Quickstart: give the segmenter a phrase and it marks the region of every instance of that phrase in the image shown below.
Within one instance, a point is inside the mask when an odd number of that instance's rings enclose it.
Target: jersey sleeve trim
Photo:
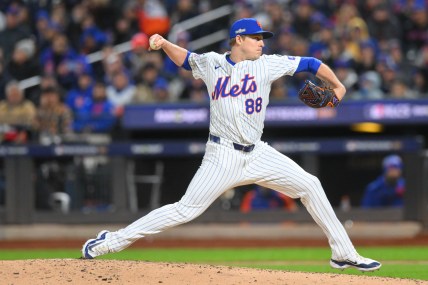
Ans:
[[[295,72],[295,73],[304,72],[309,72],[315,75],[318,71],[318,70],[322,63],[321,61],[315,58],[311,57],[301,57],[299,64]]]
[[[191,54],[190,50],[189,52],[188,50],[187,53],[184,63],[182,65],[183,68],[190,71],[191,69],[191,67],[189,61],[189,57]]]

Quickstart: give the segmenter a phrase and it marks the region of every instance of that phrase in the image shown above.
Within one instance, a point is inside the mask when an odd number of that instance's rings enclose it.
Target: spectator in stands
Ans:
[[[311,17],[314,13],[313,9],[315,8],[311,5],[310,0],[298,0],[300,1],[296,1],[294,9],[293,8],[295,17],[293,21],[293,27],[295,30],[296,34],[303,38],[308,39],[311,37],[310,31],[311,32],[310,26],[311,24]]]
[[[336,61],[342,61],[353,60],[352,56],[344,49],[344,43],[341,41],[337,39],[333,39],[328,45],[328,49],[324,55],[323,55],[322,59],[325,63],[330,65],[333,66]]]
[[[240,206],[240,212],[247,213],[253,211],[269,210],[274,209],[282,209],[293,212],[298,209],[295,201],[291,198],[283,194],[261,186],[255,184],[255,188],[245,193]]]
[[[367,25],[363,18],[359,17],[355,17],[347,23],[347,28],[346,33],[343,37],[345,43],[344,47],[346,52],[351,55],[352,58],[356,61],[361,61],[361,54],[360,47],[361,43],[365,42],[371,39],[368,30]]]
[[[93,80],[90,74],[86,73],[82,73],[78,78],[78,83],[77,87],[69,91],[66,96],[65,101],[66,105],[71,109],[74,114],[87,103],[85,101],[92,100],[93,88]]]
[[[393,14],[389,7],[391,6],[385,2],[381,3],[374,7],[367,21],[368,28],[371,36],[379,42],[381,46],[387,44],[389,40],[399,38],[401,35],[401,25],[395,14]]]
[[[80,56],[69,46],[67,37],[63,34],[59,34],[54,37],[51,48],[49,48],[42,53],[41,62],[44,67],[44,73],[55,75],[60,85],[66,89],[72,89],[77,83],[77,77],[84,72],[90,72],[91,70],[90,66],[84,56]]]
[[[133,36],[136,32],[131,29],[131,25],[130,21],[126,18],[125,17],[121,17],[116,21],[115,26],[113,37],[114,37],[113,42],[114,45],[121,44],[126,42],[131,41],[131,40]]]
[[[35,105],[39,105],[41,96],[42,90],[53,87],[54,88],[60,88],[59,84],[54,75],[46,75],[46,74],[41,76],[40,80],[40,84],[29,94],[28,99],[32,101]]]
[[[325,27],[328,22],[328,21],[325,15],[319,11],[315,11],[314,14],[311,15],[310,20],[310,29],[311,35],[310,40],[314,42],[318,41],[320,36],[320,32],[322,31],[323,27]]]
[[[338,36],[342,38],[346,36],[348,36],[349,30],[349,23],[355,18],[359,18],[359,12],[356,6],[351,2],[345,2],[341,5],[334,11],[334,15],[332,15],[332,17],[335,21],[335,31]]]
[[[147,35],[143,33],[137,33],[132,37],[131,42],[131,46],[132,50],[129,54],[129,60],[131,64],[131,72],[133,77],[136,78],[141,70],[142,67],[147,63],[148,53],[149,44]]]
[[[399,79],[395,79],[391,84],[391,90],[389,94],[389,97],[393,99],[413,99],[417,98],[417,94],[407,86],[407,85],[403,80]]]
[[[421,68],[417,70],[416,70],[413,77],[413,81],[412,85],[414,85],[415,90],[417,93],[419,97],[423,97],[427,98],[428,96],[428,68]]]
[[[349,99],[363,100],[367,100],[384,99],[384,92],[380,89],[381,85],[381,77],[377,72],[373,71],[369,71],[364,73],[360,76],[359,83],[359,90],[349,95]]]
[[[141,69],[141,77],[137,86],[136,94],[133,100],[133,103],[140,103],[157,102],[156,97],[153,91],[153,86],[155,85],[156,81],[160,77],[158,68],[152,63],[148,63]]]
[[[53,87],[49,87],[42,90],[39,108],[38,106],[35,122],[35,128],[38,133],[40,143],[44,144],[61,143],[64,137],[72,132],[72,122],[73,118],[71,110],[63,103],[61,101],[60,89]]]
[[[379,73],[381,77],[381,90],[385,93],[383,94],[387,94],[391,92],[391,83],[395,80],[401,77],[403,77],[399,73],[399,67],[394,63],[388,59],[386,59],[385,62],[380,61],[377,65],[377,69],[381,71]],[[382,65],[384,66],[382,67],[378,67]]]
[[[32,127],[36,112],[35,105],[30,101],[25,99],[23,92],[16,81],[10,81],[6,86],[6,99],[1,101],[0,102],[0,124],[3,124],[4,128],[3,137],[2,142],[24,143],[27,142],[31,133]]]
[[[87,9],[89,13],[94,19],[94,21],[99,28],[104,31],[108,31],[113,32],[116,19],[120,16],[120,14],[124,1],[116,0],[89,0],[91,1],[76,1],[78,2],[83,2]],[[77,0],[73,0],[71,1],[75,1]]]
[[[174,10],[172,13],[171,19],[173,23],[178,23],[187,20],[196,16],[199,14],[198,11],[197,6],[192,3],[194,1],[188,0],[177,0],[176,6]]]
[[[5,88],[7,84],[11,79],[11,78],[5,66],[2,49],[0,47],[0,101],[5,99],[6,97],[5,92]]]
[[[68,23],[66,33],[69,39],[69,41],[74,50],[78,50],[79,48],[79,42],[82,31],[83,20],[90,14],[89,10],[86,4],[82,2],[78,3],[72,7],[71,11],[68,18]]]
[[[392,39],[387,42],[387,48],[388,46],[387,53],[392,65],[395,66],[399,74],[399,77],[407,83],[411,82],[411,77],[414,72],[415,69],[414,64],[410,64],[405,58],[402,51],[401,44],[398,39]]]
[[[361,42],[360,45],[360,50],[361,56],[359,61],[355,63],[355,70],[358,75],[360,75],[368,71],[372,71],[375,70],[376,66],[376,47],[374,41],[368,40],[370,41]]]
[[[79,40],[80,41],[79,50],[81,54],[89,54],[101,50],[104,45],[108,43],[108,38],[106,34],[96,26],[93,17],[87,16],[83,21],[82,26],[82,33]]]
[[[168,90],[169,85],[168,81],[162,77],[158,77],[160,78],[157,78],[153,87],[153,91],[155,102],[159,103],[166,102],[170,102],[171,100],[171,98],[169,94],[169,88]]]
[[[136,94],[136,89],[135,85],[131,83],[127,75],[123,72],[118,72],[113,75],[112,84],[108,85],[106,92],[107,92],[107,97],[110,102],[115,106],[117,114],[119,115],[123,113],[123,107],[128,104],[129,104],[133,101]]]
[[[320,24],[319,31],[313,35],[311,43],[309,47],[309,55],[317,58],[322,59],[328,51],[330,41],[331,43],[334,39],[334,32],[333,28],[334,28],[333,24],[329,21],[325,19],[321,18],[322,19],[314,19],[311,21],[319,21],[319,26]]]
[[[428,97],[428,39],[426,43],[421,49],[416,57],[415,61],[415,65],[416,65],[415,69],[411,74],[412,82],[411,80],[410,86],[414,86],[414,89],[417,93],[419,97]]]
[[[103,50],[103,58],[102,63],[104,75],[101,77],[97,76],[97,80],[102,78],[104,82],[108,85],[113,85],[113,78],[115,74],[122,73],[127,75],[128,79],[132,79],[132,76],[130,72],[126,67],[123,60],[123,56],[114,51],[111,46],[106,46]]]
[[[31,39],[25,39],[18,41],[13,52],[12,57],[7,66],[8,74],[14,79],[19,81],[33,77],[39,75],[41,71],[41,68],[39,62],[35,56],[34,57],[36,47],[34,41]],[[25,89],[25,98],[32,100],[34,104],[37,101],[33,101],[33,97],[34,92],[37,92],[37,86]]]
[[[127,20],[130,24],[130,29],[132,32],[134,34],[138,32],[142,32],[139,27],[138,14],[139,5],[138,5],[137,1],[133,0],[129,0],[125,1],[125,4],[120,3],[121,9],[121,14],[123,18]]]
[[[366,208],[385,207],[398,207],[403,206],[403,196],[405,192],[405,180],[403,176],[403,164],[401,158],[397,155],[389,155],[384,158],[382,163],[383,173],[366,187],[362,203],[362,207]]]
[[[413,53],[418,51],[425,44],[428,37],[428,21],[427,4],[422,1],[415,1],[408,14],[404,18],[402,25],[404,27],[402,43],[404,44],[404,51],[405,53],[409,52]]]
[[[59,84],[55,76],[47,74],[46,74],[41,77],[40,85],[40,89],[43,90],[49,88],[59,88]]]
[[[420,68],[426,68],[428,65],[428,38],[425,44],[419,51],[415,59],[415,65]]]
[[[18,5],[20,4],[14,3],[9,5],[6,11],[6,28],[0,32],[0,46],[4,53],[4,57],[7,61],[10,59],[12,51],[13,51],[16,43],[20,40],[25,38],[29,38],[31,34],[30,30],[27,24],[23,20],[22,14],[25,13],[24,9],[26,9],[25,6]]]
[[[75,120],[74,118],[73,128],[75,132],[94,133],[106,133],[112,130],[116,122],[115,109],[113,104],[109,101],[107,97],[105,84],[102,82],[96,82],[93,88],[93,92],[92,96],[89,100],[85,100],[84,104],[80,108],[75,110]]]
[[[53,23],[50,19],[48,12],[45,10],[39,10],[36,17],[36,24],[35,22],[36,30],[35,35],[37,40],[38,50],[43,51],[50,47],[54,37],[60,32],[59,27]],[[72,38],[72,42],[74,42]],[[67,35],[70,36],[70,34]]]
[[[13,78],[20,81],[21,80],[40,74],[40,67],[38,61],[34,57],[36,47],[34,42],[30,39],[22,39],[16,43],[15,47],[13,51],[11,59],[9,62],[7,67],[10,74]]]
[[[50,16],[51,21],[54,25],[58,27],[58,30],[63,31],[65,31],[67,27],[68,23],[68,17],[66,7],[64,1],[54,1],[52,4],[50,9],[51,13],[51,18]]]

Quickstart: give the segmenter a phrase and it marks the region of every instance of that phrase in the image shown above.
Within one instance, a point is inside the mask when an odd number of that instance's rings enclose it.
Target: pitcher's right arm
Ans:
[[[154,44],[157,48],[162,48],[164,51],[173,62],[178,66],[182,67],[190,53],[189,51],[177,45],[172,43],[161,36],[162,35],[155,34],[150,37],[149,42]]]

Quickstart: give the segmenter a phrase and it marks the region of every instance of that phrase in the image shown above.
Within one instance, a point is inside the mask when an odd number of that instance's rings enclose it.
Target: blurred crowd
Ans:
[[[226,4],[233,4],[233,14],[186,31],[180,31],[174,36],[178,45],[190,50],[192,41],[222,29],[227,29],[234,20],[245,17],[256,17],[264,28],[275,32],[275,38],[265,41],[265,53],[316,57],[331,66],[348,90],[346,100],[389,99],[407,99],[428,98],[428,12],[426,0],[339,0],[333,1],[311,0],[284,1],[278,0],[193,1],[187,0],[49,0],[40,1],[6,0],[0,2],[0,124],[4,142],[25,142],[31,140],[28,135],[35,132],[37,141],[49,143],[56,142],[63,135],[75,133],[107,133],[116,128],[126,105],[184,101],[208,102],[208,94],[202,81],[193,79],[190,72],[180,69],[162,53],[148,51],[148,36],[157,33],[167,37],[173,25]],[[299,89],[308,75],[300,74],[294,77],[284,77],[273,84],[271,94],[273,100],[295,100]],[[212,50],[223,52],[229,50],[228,39],[194,51],[199,53]],[[39,75],[41,82],[23,89],[21,81]],[[131,42],[131,50],[123,53],[116,51],[113,46],[126,42]],[[95,59],[94,52],[99,52],[100,60]]]

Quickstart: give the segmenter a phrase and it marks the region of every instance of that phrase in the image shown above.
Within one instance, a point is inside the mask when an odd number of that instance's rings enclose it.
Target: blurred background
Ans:
[[[156,32],[192,52],[202,53],[210,51],[224,52],[228,50],[228,30],[231,22],[244,17],[255,17],[265,29],[275,32],[274,38],[265,41],[265,53],[316,57],[331,67],[349,91],[338,109],[310,109],[298,101],[297,94],[305,79],[315,79],[308,74],[282,78],[273,83],[263,139],[319,177],[340,219],[349,222],[413,222],[428,229],[428,17],[427,0],[337,0],[201,1],[179,0],[27,0],[15,1],[3,0],[0,4],[0,221],[3,225],[57,223],[67,224],[128,223],[160,205],[176,202],[182,196],[201,161],[208,134],[209,116],[209,95],[202,81],[193,79],[190,72],[179,68],[161,52],[148,52],[148,37]],[[300,202],[254,185],[250,185],[225,192],[195,223],[253,223],[313,222]]]

